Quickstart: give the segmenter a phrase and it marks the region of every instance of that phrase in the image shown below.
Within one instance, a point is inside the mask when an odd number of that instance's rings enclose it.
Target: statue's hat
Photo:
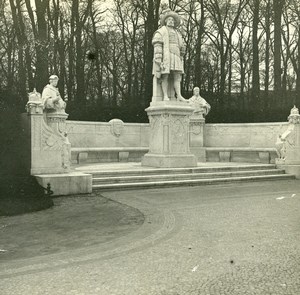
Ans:
[[[165,21],[168,17],[172,17],[174,19],[174,23],[175,27],[178,27],[180,25],[181,19],[179,15],[175,12],[168,8],[169,9],[167,9],[163,11],[162,12],[162,13],[160,17],[160,23],[162,26],[165,25]]]
[[[57,75],[51,75],[49,78],[49,80],[52,80],[59,79]]]

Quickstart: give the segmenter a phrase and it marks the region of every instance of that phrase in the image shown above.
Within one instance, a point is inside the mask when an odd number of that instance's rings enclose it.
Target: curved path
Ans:
[[[56,205],[53,210],[16,217],[0,218],[0,248],[12,247],[9,251],[0,253],[0,284],[1,294],[108,294],[149,295],[194,294],[209,295],[274,294],[300,294],[300,180],[236,184],[118,192],[107,192],[100,196],[55,199]],[[38,224],[48,224],[52,218],[53,227],[62,227],[56,231],[48,227],[49,235],[42,244],[41,227],[39,236],[32,233],[39,230]],[[23,240],[24,251],[18,248],[14,239],[18,240],[20,248]],[[57,243],[50,243],[49,249],[44,248],[51,238]],[[10,235],[10,244],[5,238]],[[31,246],[37,252],[30,251]]]

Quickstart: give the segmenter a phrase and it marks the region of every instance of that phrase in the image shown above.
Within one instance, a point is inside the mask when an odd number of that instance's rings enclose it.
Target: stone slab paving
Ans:
[[[14,254],[0,253],[0,294],[120,294],[129,295],[155,294],[171,295],[180,294],[222,295],[259,294],[263,295],[300,294],[300,181],[296,180],[220,185],[209,186],[110,192],[102,194],[105,198],[98,197],[77,199],[69,198],[56,199],[63,207],[53,207],[51,219],[63,224],[64,219],[77,220],[72,228],[72,221],[59,233],[72,243],[45,253],[45,243],[36,237],[36,252],[15,250]],[[49,212],[45,211],[28,215],[27,226],[21,216],[0,219],[0,248],[7,246],[6,240],[10,234],[10,246],[16,238],[21,248],[22,243],[29,249],[34,243],[29,242],[39,222],[43,228],[50,231],[50,240],[55,239],[58,245],[62,240],[51,231]],[[110,214],[118,216],[122,211],[123,219],[128,213],[130,217],[122,230],[122,223],[101,224],[97,218],[97,210],[93,208],[93,203],[101,211],[101,202],[110,202],[118,207],[119,211],[111,210]],[[2,233],[10,227],[2,227],[6,224],[14,224],[15,229],[10,232]],[[77,235],[71,234],[77,227],[86,229]],[[110,238],[102,238],[103,232],[111,232]]]

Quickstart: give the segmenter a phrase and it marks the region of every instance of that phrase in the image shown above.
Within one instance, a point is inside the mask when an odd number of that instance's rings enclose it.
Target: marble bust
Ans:
[[[195,87],[193,90],[193,95],[188,101],[190,105],[194,108],[193,115],[200,116],[204,118],[209,112],[211,108],[211,107],[206,101],[203,97],[200,96],[200,91],[199,87]]]

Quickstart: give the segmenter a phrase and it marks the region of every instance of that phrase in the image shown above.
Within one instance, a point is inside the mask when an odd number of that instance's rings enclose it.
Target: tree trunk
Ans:
[[[198,27],[196,48],[195,64],[194,72],[195,76],[194,81],[194,85],[200,87],[200,89],[202,84],[201,77],[201,58],[202,38],[204,31],[204,1],[202,0],[200,0],[201,10],[201,14],[199,23]]]
[[[160,0],[149,0],[148,3],[147,14],[147,18],[145,22],[145,56],[144,54],[145,62],[145,92],[143,96],[144,100],[144,106],[148,106],[151,100],[152,94],[153,79],[152,75],[153,53],[152,39],[155,31],[157,30],[158,26]]]
[[[46,11],[48,4],[49,0],[35,0],[36,8],[37,24],[37,28],[36,53],[36,85],[37,91],[41,92],[46,84],[48,83],[49,74],[48,71],[48,34],[46,17]]]
[[[12,13],[13,22],[16,32],[18,43],[18,87],[19,93],[21,98],[20,105],[25,105],[25,104],[27,100],[26,77],[26,71],[24,59],[24,49],[26,42],[26,35],[23,33],[24,27],[21,11],[20,2],[16,2],[17,6],[15,5],[14,0],[10,0],[10,5]]]
[[[281,97],[281,75],[282,71],[281,66],[281,20],[283,5],[283,0],[276,0],[273,2],[274,18],[274,92],[275,104],[278,104]]]
[[[265,92],[264,99],[264,107],[265,111],[268,108],[269,104],[269,89],[270,69],[270,41],[271,37],[270,24],[270,15],[271,5],[269,0],[266,7],[265,26],[266,30],[265,32],[266,36],[265,45],[265,71],[264,88]]]
[[[298,58],[297,63],[296,76],[296,103],[299,107],[300,105],[300,25],[298,28],[298,38],[297,42],[298,48]]]
[[[259,15],[259,0],[254,0],[253,21],[253,26],[252,47],[253,54],[252,65],[253,70],[252,75],[252,93],[253,105],[256,109],[259,102],[260,87],[259,68],[259,47],[257,35],[258,31]]]

